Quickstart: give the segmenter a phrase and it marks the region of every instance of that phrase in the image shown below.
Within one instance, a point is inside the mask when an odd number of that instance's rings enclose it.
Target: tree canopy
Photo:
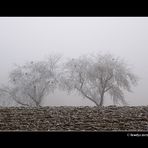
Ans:
[[[75,90],[82,96],[92,101],[98,106],[102,106],[104,102],[104,95],[106,94],[110,95],[113,100],[114,103],[118,103],[120,102],[124,104],[126,104],[126,102],[124,98],[124,95],[123,90],[131,91],[131,85],[136,85],[137,83],[137,76],[133,74],[124,61],[119,58],[117,58],[110,54],[101,55],[97,54],[99,55],[91,56],[82,56],[78,58],[69,60],[64,66],[64,69],[62,81],[64,85],[62,86],[69,91]]]

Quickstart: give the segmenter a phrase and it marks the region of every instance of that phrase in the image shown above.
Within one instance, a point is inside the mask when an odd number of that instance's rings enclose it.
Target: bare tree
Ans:
[[[115,58],[111,55],[110,54],[106,54],[104,55],[88,56],[78,57],[80,58],[70,60],[64,65],[62,77],[61,76],[62,87],[70,92],[71,91],[76,90],[79,94],[95,103],[98,106],[102,106],[104,102],[104,98],[105,94],[109,94],[112,98],[115,104],[120,102],[124,104],[125,106],[126,102],[124,96],[123,90],[131,91],[131,85],[136,85],[137,83],[137,76],[134,75],[125,63],[124,61],[119,58]]]
[[[58,79],[57,81],[58,73],[57,71],[58,67],[58,63],[60,59],[60,56],[55,56],[57,55],[53,56],[50,56],[47,61],[31,62],[24,64],[26,65],[21,66],[17,66],[10,74],[10,85],[6,87],[7,86],[3,87],[0,88],[0,92],[1,96],[8,95],[8,97],[9,97],[19,104],[25,106],[40,106],[41,104],[42,99],[48,94],[52,92],[53,92],[57,85]]]

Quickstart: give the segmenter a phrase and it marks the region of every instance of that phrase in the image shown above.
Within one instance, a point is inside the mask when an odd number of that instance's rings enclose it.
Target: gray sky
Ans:
[[[1,69],[0,78],[0,84],[3,84],[7,82],[9,72],[11,71],[15,63],[20,65],[28,61],[33,60],[41,60],[51,53],[61,53],[65,57],[77,57],[82,54],[93,53],[101,52],[104,53],[108,52],[125,59],[129,65],[133,68],[133,72],[139,76],[140,80],[138,86],[132,88],[133,93],[126,93],[126,99],[130,105],[148,105],[148,91],[147,87],[148,81],[148,17],[0,17],[0,71]],[[64,92],[56,92],[50,96],[43,101],[43,105],[94,105],[90,100],[84,99],[80,97],[75,94],[69,96]],[[105,105],[111,105],[112,103],[109,97],[105,99]]]

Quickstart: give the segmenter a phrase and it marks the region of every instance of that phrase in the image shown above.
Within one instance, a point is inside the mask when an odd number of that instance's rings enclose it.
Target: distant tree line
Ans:
[[[65,91],[70,92],[77,91],[78,94],[87,99],[88,99],[98,106],[104,106],[104,99],[106,94],[110,95],[115,105],[116,104],[121,103],[124,105],[128,104],[124,98],[123,90],[131,92],[131,86],[137,84],[138,79],[137,77],[123,60],[110,54],[98,54],[96,55],[84,55],[77,58],[68,59],[66,62],[62,62],[61,56],[57,55],[50,55],[46,60],[42,61],[34,61],[28,62],[21,66],[16,66],[14,70],[9,74],[9,84],[5,86],[0,86],[0,100],[4,98],[9,98],[8,101],[10,105],[12,100],[17,104],[23,106],[34,106],[39,107],[44,97],[54,92],[55,89],[61,89]]]

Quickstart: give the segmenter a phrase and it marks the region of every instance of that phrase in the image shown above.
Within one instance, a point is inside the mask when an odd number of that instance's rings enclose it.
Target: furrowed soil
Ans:
[[[3,107],[0,108],[0,131],[148,131],[148,106],[142,106],[130,107],[126,106],[122,107],[113,106],[101,107],[70,107],[63,106],[59,107],[43,107],[37,108],[15,107],[11,107],[7,108]]]

